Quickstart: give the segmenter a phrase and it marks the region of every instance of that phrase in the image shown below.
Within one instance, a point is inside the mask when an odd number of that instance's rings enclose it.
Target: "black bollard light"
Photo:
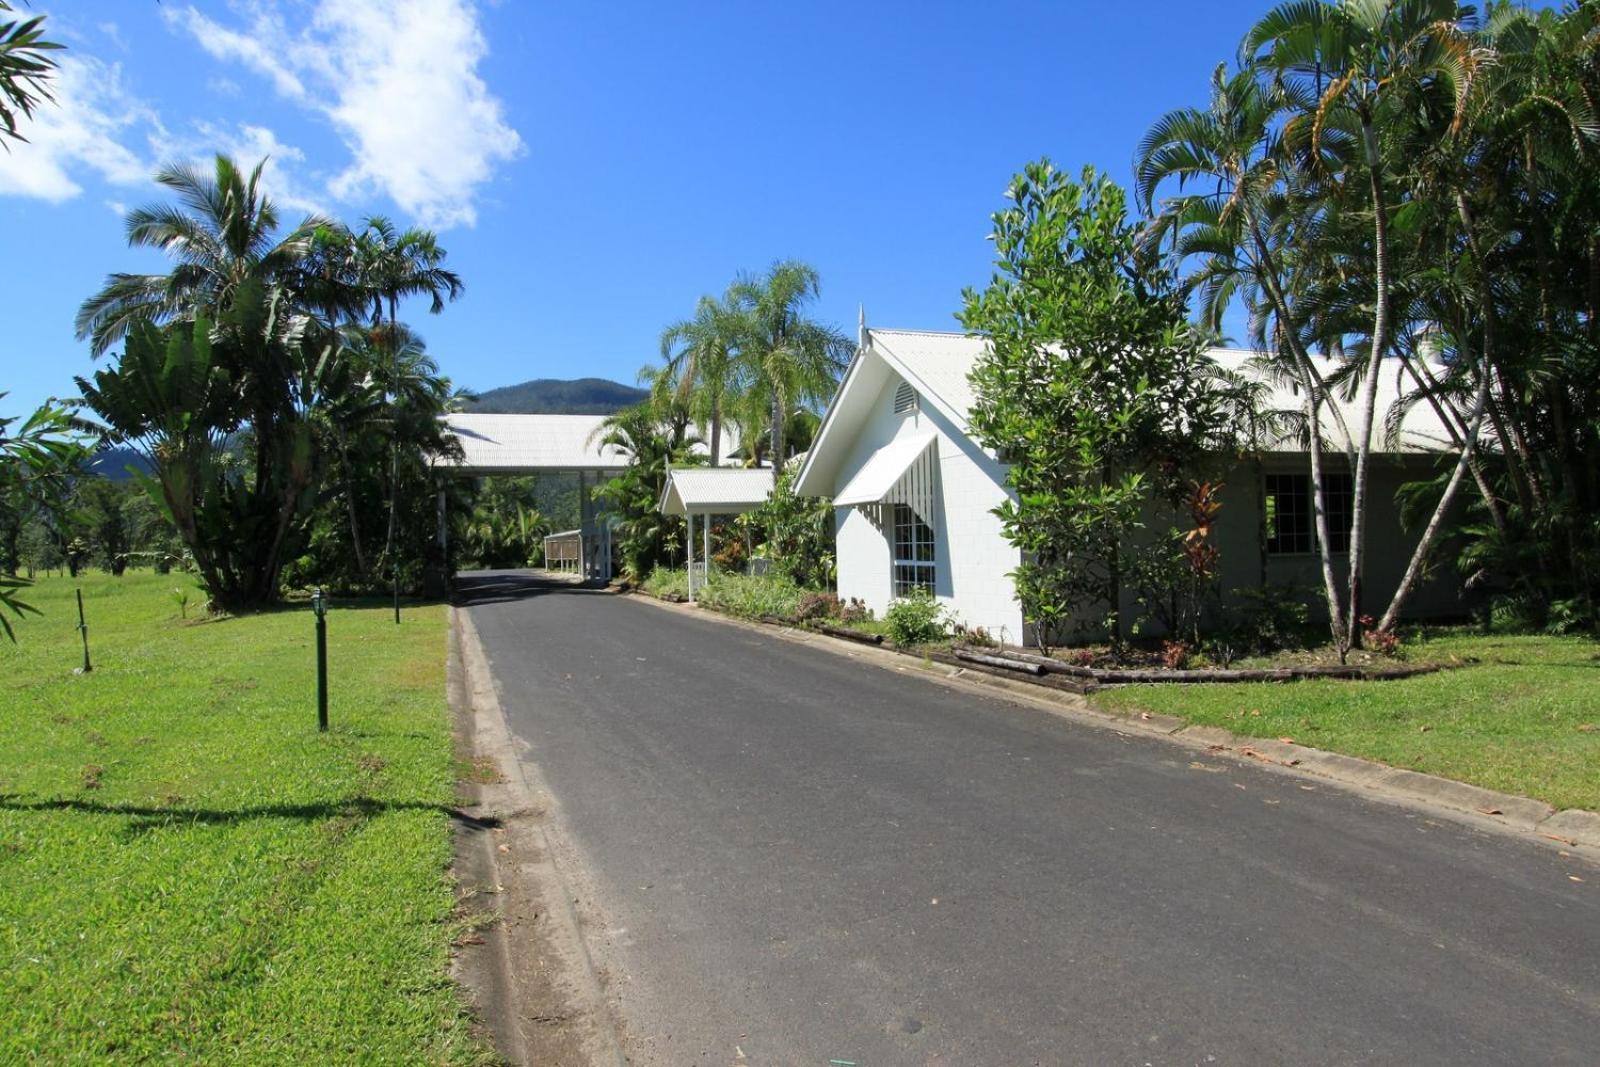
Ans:
[[[88,635],[88,628],[86,622],[81,588],[77,588],[76,592],[79,621],[78,628],[81,632],[83,651],[83,665],[81,669],[84,674],[92,671],[89,648]]]
[[[400,579],[398,563],[396,562],[393,569],[393,601],[394,621],[397,626],[401,623],[400,608]]]
[[[319,732],[326,732],[328,728],[328,683],[327,679],[326,596],[322,587],[318,587],[311,598],[316,621],[317,689],[318,717]]]

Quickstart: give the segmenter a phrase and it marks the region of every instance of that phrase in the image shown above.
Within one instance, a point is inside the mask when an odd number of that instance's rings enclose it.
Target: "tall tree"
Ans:
[[[784,430],[792,407],[800,404],[823,405],[830,399],[853,351],[854,342],[841,331],[810,318],[806,311],[820,296],[820,276],[814,268],[794,260],[776,262],[763,276],[740,278],[729,291],[732,304],[749,317],[750,331],[740,350],[740,358],[751,385],[751,395],[763,399],[769,413],[769,457],[774,468],[781,468],[788,457]]]
[[[641,381],[648,381],[653,392],[668,394],[687,407],[696,421],[708,427],[711,466],[720,465],[722,432],[730,407],[744,383],[745,371],[739,358],[741,345],[752,332],[752,320],[737,309],[737,293],[724,300],[708,295],[700,298],[693,318],[674,323],[661,333],[661,366],[641,371]]]
[[[1370,230],[1362,280],[1370,286],[1370,324],[1365,331],[1353,476],[1345,620],[1347,646],[1359,644],[1370,469],[1379,372],[1393,345],[1392,290],[1394,279],[1391,227],[1396,203],[1392,187],[1395,161],[1383,151],[1389,132],[1407,121],[1401,110],[1419,87],[1445,87],[1460,117],[1480,57],[1475,54],[1456,0],[1339,0],[1335,2],[1289,1],[1268,12],[1246,35],[1240,50],[1246,66],[1259,67],[1292,90],[1286,98],[1303,104],[1288,119],[1284,140],[1305,150],[1314,176],[1325,179],[1324,195],[1351,210],[1363,200]],[[1341,166],[1329,169],[1321,150],[1326,130],[1339,129],[1355,138],[1357,152],[1337,156]]]
[[[311,253],[317,230],[337,225],[317,216],[307,216],[299,225],[280,238],[278,209],[260,186],[264,160],[245,174],[230,157],[218,154],[210,173],[193,165],[171,164],[158,171],[155,181],[175,193],[179,203],[150,205],[131,210],[124,220],[129,247],[160,249],[176,262],[168,274],[111,274],[101,291],[84,302],[75,320],[77,338],[90,340],[92,353],[99,357],[126,335],[135,323],[146,321],[158,324],[204,316],[216,322],[245,284],[254,283],[263,290],[282,286]]]
[[[387,346],[391,357],[391,382],[400,383],[404,377],[402,349],[404,343],[397,316],[399,301],[412,296],[428,296],[430,313],[442,313],[446,300],[456,300],[465,288],[459,276],[444,266],[446,254],[432,231],[414,228],[402,231],[383,215],[366,218],[363,229],[352,236],[351,266],[358,291],[368,294],[372,305],[372,325]],[[400,458],[397,444],[391,454],[391,475],[389,516],[383,555],[392,568],[397,565],[392,558],[399,511]],[[400,396],[392,390],[387,392],[390,404],[399,407]]]

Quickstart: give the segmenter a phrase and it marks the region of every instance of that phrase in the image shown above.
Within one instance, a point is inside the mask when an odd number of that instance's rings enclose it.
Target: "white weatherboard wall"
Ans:
[[[1023,637],[1021,609],[1008,573],[1016,568],[1020,555],[1006,540],[994,509],[1007,498],[1003,468],[922,398],[915,412],[897,415],[893,410],[894,394],[902,379],[883,367],[869,417],[863,421],[831,492],[836,495],[881,447],[904,437],[936,435],[938,482],[933,515],[927,517],[936,537],[936,597],[956,621],[971,627],[982,627],[995,637],[1018,643]],[[838,594],[842,599],[859,598],[881,618],[891,603],[893,589],[892,516],[886,514],[883,528],[874,523],[864,507],[836,507]]]

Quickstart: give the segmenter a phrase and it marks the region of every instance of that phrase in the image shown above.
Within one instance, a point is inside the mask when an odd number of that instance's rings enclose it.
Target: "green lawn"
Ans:
[[[0,1051],[0,1063],[155,1059],[205,1063],[471,1063],[485,1060],[447,970],[450,939],[458,932],[448,874],[453,765],[444,687],[444,608],[410,608],[398,629],[385,609],[336,608],[329,614],[333,730],[319,737],[315,726],[313,616],[304,608],[216,621],[181,621],[170,591],[191,579],[143,573],[83,578],[95,670],[82,676],[71,580],[46,579],[24,595],[45,613],[17,624],[18,645],[0,640]]]
[[[1407,646],[1409,657],[1417,662],[1477,659],[1479,663],[1410,679],[1385,682],[1309,681],[1282,683],[1135,686],[1101,691],[1092,700],[1111,709],[1149,709],[1259,738],[1292,737],[1296,742],[1544,800],[1556,806],[1600,810],[1600,644],[1583,638],[1528,635],[1487,636],[1465,631],[1452,631],[1413,640]]]

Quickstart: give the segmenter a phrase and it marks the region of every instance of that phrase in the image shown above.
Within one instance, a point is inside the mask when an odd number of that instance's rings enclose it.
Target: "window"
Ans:
[[[908,505],[895,504],[893,510],[893,595],[897,597],[907,596],[920,589],[933,593],[935,581],[935,547],[933,531]]]
[[[1274,555],[1307,554],[1315,549],[1315,524],[1310,476],[1300,474],[1269,474],[1265,476],[1264,493],[1268,553]],[[1324,501],[1327,513],[1330,549],[1337,553],[1348,552],[1352,513],[1352,481],[1348,473],[1325,473],[1324,478]]]
[[[897,415],[912,413],[918,411],[918,401],[915,389],[908,382],[901,382],[894,395],[893,411]]]
[[[1265,478],[1264,504],[1266,509],[1267,549],[1269,554],[1279,555],[1310,553],[1313,546],[1313,521],[1309,476],[1294,474],[1267,474]]]

